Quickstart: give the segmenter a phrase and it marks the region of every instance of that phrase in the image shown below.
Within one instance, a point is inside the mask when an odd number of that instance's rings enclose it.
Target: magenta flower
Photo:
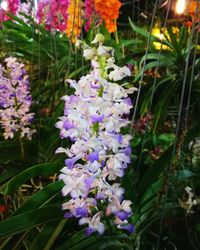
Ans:
[[[66,30],[67,24],[68,14],[69,0],[41,0],[39,4],[38,9],[36,15],[37,20],[38,18],[38,22],[45,25],[46,29],[50,31],[51,29],[58,30],[62,32]]]
[[[11,18],[7,15],[6,14],[7,12],[11,12],[13,15],[17,15],[16,14],[20,5],[20,1],[18,0],[9,0],[5,1],[6,0],[2,1],[1,5],[2,7],[0,9],[0,23],[4,21],[8,20]]]
[[[85,16],[86,22],[85,27],[84,27],[87,32],[90,28],[92,21],[93,16],[95,13],[95,11],[94,0],[85,0]]]

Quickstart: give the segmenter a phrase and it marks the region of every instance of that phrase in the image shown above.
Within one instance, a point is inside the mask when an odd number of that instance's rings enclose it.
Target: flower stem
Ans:
[[[21,152],[22,160],[24,159],[24,147],[23,142],[21,138],[19,138],[20,148]]]
[[[117,27],[116,30],[114,33],[116,44],[119,44],[119,41]]]

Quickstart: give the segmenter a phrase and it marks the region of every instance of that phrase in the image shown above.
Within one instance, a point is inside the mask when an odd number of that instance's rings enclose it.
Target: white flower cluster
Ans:
[[[60,135],[62,139],[66,138],[70,138],[73,143],[70,149],[66,148],[58,148],[56,153],[65,153],[67,157],[65,161],[66,166],[61,171],[59,178],[63,180],[65,185],[62,190],[63,195],[70,198],[67,202],[63,204],[63,209],[68,211],[64,217],[74,217],[79,218],[79,225],[88,224],[86,231],[87,236],[96,231],[102,234],[106,228],[102,222],[104,216],[112,216],[114,224],[119,228],[133,231],[133,225],[128,223],[128,219],[131,214],[131,201],[124,199],[124,190],[120,185],[120,179],[123,175],[130,161],[131,150],[130,145],[131,135],[123,135],[120,133],[121,129],[129,124],[127,117],[132,107],[131,101],[128,95],[134,92],[135,88],[126,89],[119,85],[109,81],[116,81],[132,75],[128,67],[119,67],[114,64],[114,50],[110,47],[103,46],[104,37],[99,33],[92,43],[98,45],[92,48],[82,42],[77,43],[83,49],[85,58],[91,60],[92,71],[77,82],[73,80],[67,80],[75,90],[74,94],[70,96],[65,96],[61,99],[65,100],[64,116],[56,123],[56,127],[60,129]]]

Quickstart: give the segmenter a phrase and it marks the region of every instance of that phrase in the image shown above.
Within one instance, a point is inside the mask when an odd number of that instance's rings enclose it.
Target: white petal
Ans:
[[[98,232],[102,235],[104,233],[105,229],[105,227],[103,223],[99,223],[97,229]]]
[[[81,218],[79,221],[79,225],[82,225],[90,222],[89,218]]]

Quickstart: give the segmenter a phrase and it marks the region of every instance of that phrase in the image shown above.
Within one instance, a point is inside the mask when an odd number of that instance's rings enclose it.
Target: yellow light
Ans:
[[[8,5],[7,0],[6,2],[5,0],[1,2],[1,8],[5,11],[7,11],[8,7]]]
[[[179,14],[183,14],[186,8],[186,0],[177,0],[175,8],[176,13]]]

